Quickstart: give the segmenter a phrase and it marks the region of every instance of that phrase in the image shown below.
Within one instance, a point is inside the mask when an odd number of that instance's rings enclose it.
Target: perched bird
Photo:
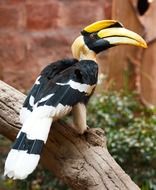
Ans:
[[[124,28],[122,24],[114,20],[103,20],[94,23],[86,27],[81,31],[81,35],[73,42],[71,49],[72,49],[73,59],[60,60],[45,67],[35,82],[24,103],[20,113],[20,119],[23,125],[16,138],[14,145],[9,153],[5,163],[5,170],[4,175],[14,179],[24,179],[35,169],[39,161],[42,149],[47,140],[51,125],[54,120],[61,118],[72,111],[74,124],[78,133],[82,134],[87,130],[86,117],[86,105],[90,97],[93,93],[97,83],[98,73],[98,66],[96,62],[96,55],[103,51],[120,44],[128,44],[138,46],[145,48],[147,47],[146,42],[137,34]]]

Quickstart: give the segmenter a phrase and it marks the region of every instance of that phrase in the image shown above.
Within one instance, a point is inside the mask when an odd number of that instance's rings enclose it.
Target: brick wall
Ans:
[[[95,21],[110,17],[111,11],[111,0],[81,0],[77,1],[71,0],[37,0],[39,1],[31,0],[0,0],[0,78],[11,85],[21,90],[26,90],[30,88],[34,80],[42,68],[46,66],[47,64],[56,60],[72,56],[71,55],[70,46],[73,40],[79,35],[79,31],[85,26]]]

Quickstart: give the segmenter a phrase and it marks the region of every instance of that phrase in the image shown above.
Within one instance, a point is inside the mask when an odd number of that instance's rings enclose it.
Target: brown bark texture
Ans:
[[[139,190],[139,188],[121,168],[115,161],[109,153],[106,146],[106,138],[103,130],[99,129],[89,129],[85,134],[80,136],[74,131],[70,125],[60,121],[53,123],[49,137],[42,154],[41,159],[42,164],[56,175],[60,179],[68,185],[75,190]],[[21,126],[19,119],[19,112],[25,97],[26,96],[15,89],[0,80],[0,134],[12,140],[14,140],[17,133]]]

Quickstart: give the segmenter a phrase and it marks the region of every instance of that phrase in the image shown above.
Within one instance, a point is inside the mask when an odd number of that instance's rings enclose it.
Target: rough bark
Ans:
[[[55,122],[52,127],[47,143],[43,151],[41,159],[42,164],[55,174],[59,178],[61,179],[73,189],[78,190],[120,190],[138,190],[139,188],[121,168],[115,161],[111,156],[108,151],[106,145],[106,138],[102,129],[89,129],[85,135],[81,136],[77,134],[70,126],[62,122]],[[19,119],[19,111],[22,105],[22,103],[25,97],[22,93],[4,83],[5,82],[0,81],[0,134],[1,134],[10,139],[13,140],[21,126]]]

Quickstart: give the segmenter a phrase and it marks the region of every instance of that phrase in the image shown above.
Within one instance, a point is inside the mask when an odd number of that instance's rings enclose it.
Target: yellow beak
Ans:
[[[103,39],[109,41],[110,44],[113,45],[125,44],[137,46],[145,48],[147,48],[147,45],[145,41],[141,36],[136,33],[129,30],[123,27],[122,28],[120,27],[113,27],[111,28],[107,28],[100,30],[97,34],[98,37]]]
[[[83,30],[84,31],[88,33],[91,33],[99,31],[105,28],[111,27],[112,26],[117,25],[122,27],[123,25],[115,20],[100,20],[102,21],[98,21],[91,24],[85,27]]]
[[[100,20],[102,21],[98,21],[87,26],[82,30],[81,34],[85,36],[86,35],[96,34],[99,39],[101,39],[100,44],[102,47],[102,39],[106,41],[108,41],[109,44],[113,46],[114,45],[125,44],[137,46],[145,48],[147,48],[147,45],[144,39],[139,35],[125,28],[124,27],[121,23],[115,20]]]

